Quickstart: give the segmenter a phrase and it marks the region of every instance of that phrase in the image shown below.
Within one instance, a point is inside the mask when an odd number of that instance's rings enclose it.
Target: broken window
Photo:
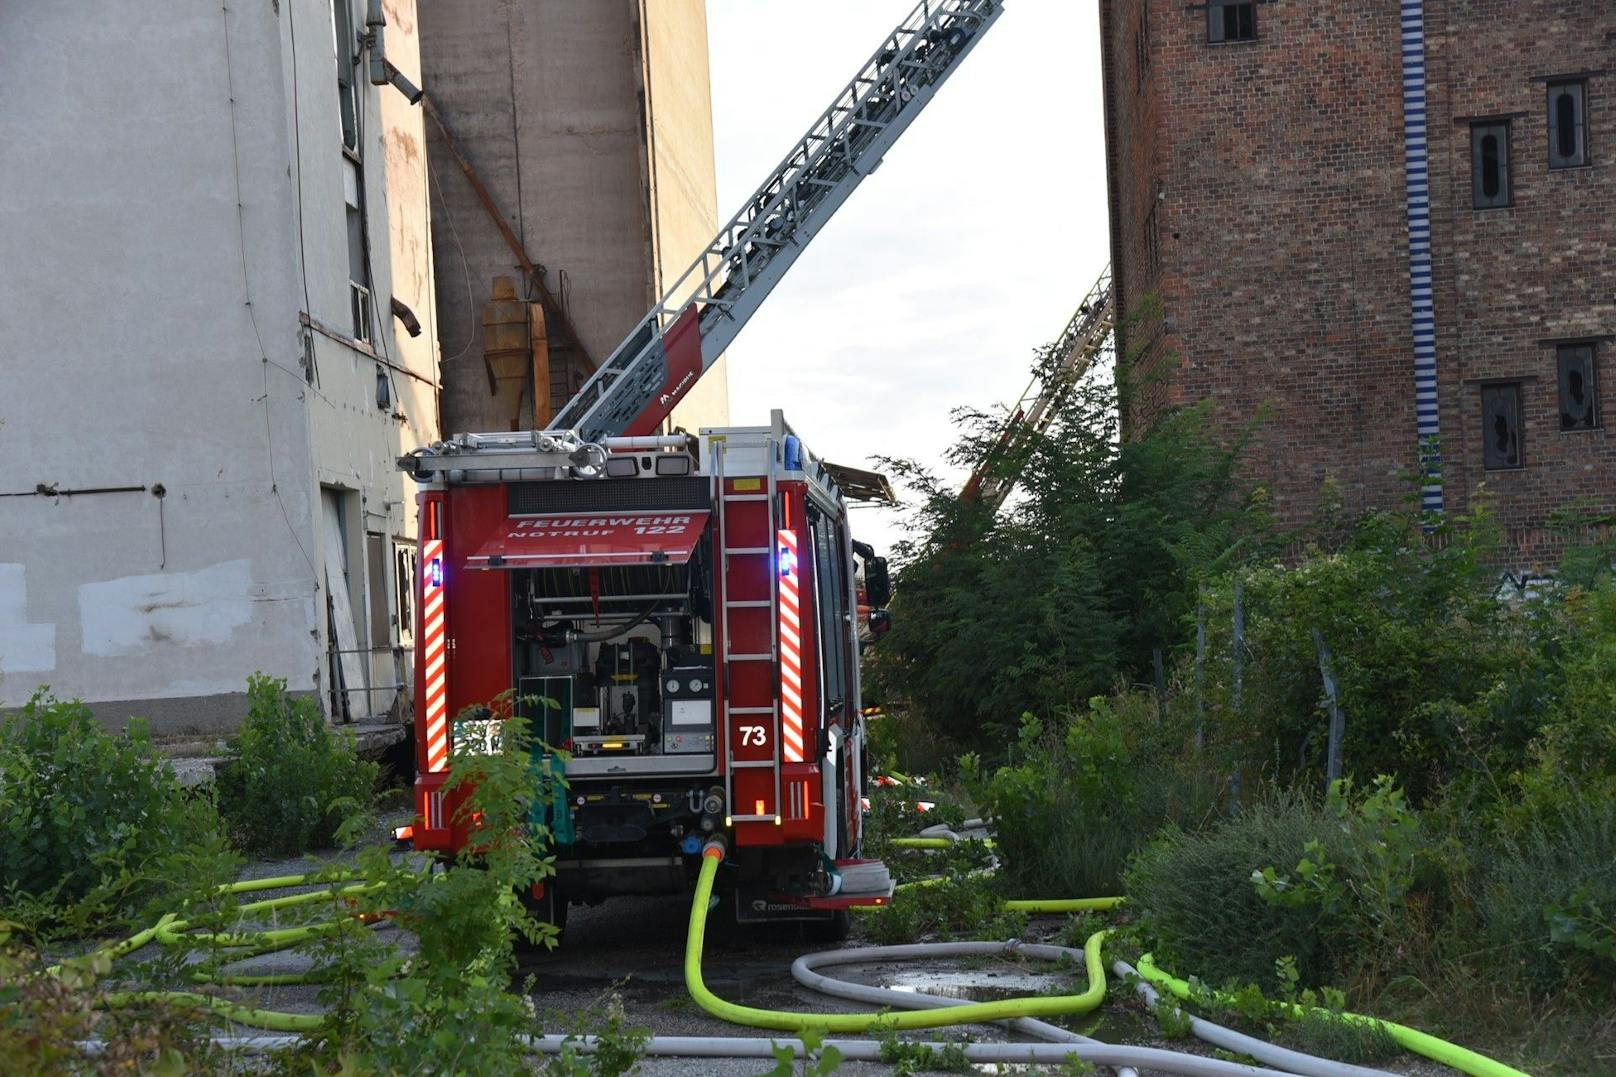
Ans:
[[[354,161],[344,160],[344,174],[346,232],[348,249],[352,334],[356,340],[367,342],[372,340],[371,294],[368,286],[368,253],[366,247],[365,222],[360,206],[359,189],[364,179],[358,165]]]
[[[395,542],[394,549],[395,568],[394,579],[396,597],[397,635],[399,644],[404,647],[412,647],[414,639],[414,598],[416,586],[416,566],[417,552],[414,543]]]
[[[1561,431],[1594,429],[1598,427],[1597,388],[1595,366],[1595,346],[1591,343],[1559,344],[1557,351],[1560,419]]]
[[[1585,83],[1580,80],[1549,83],[1547,100],[1549,143],[1549,167],[1554,168],[1578,167],[1589,164],[1586,140],[1585,107]]]
[[[1257,36],[1255,13],[1256,3],[1252,0],[1210,0],[1207,6],[1208,26],[1208,42],[1221,43],[1255,40]]]
[[[1523,466],[1521,446],[1521,387],[1518,382],[1483,386],[1482,390],[1484,465],[1487,470],[1517,469]]]
[[[1473,208],[1492,208],[1511,205],[1511,194],[1509,164],[1509,125],[1507,121],[1475,123],[1471,128]]]

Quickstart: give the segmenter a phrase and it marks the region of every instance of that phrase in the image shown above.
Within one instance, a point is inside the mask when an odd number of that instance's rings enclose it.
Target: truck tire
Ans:
[[[808,940],[818,943],[840,943],[846,941],[851,931],[851,916],[849,911],[845,909],[834,910],[829,920],[817,921],[804,925],[804,935]]]
[[[522,900],[530,915],[539,922],[553,924],[558,930],[558,943],[564,933],[570,903],[552,882],[545,886],[543,896],[539,898],[533,898],[530,892],[523,892]],[[526,941],[519,938],[519,945],[526,945]]]

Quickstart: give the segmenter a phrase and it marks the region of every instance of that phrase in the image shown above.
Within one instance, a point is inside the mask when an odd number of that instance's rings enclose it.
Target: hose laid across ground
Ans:
[[[220,949],[240,951],[229,958],[229,962],[288,949],[341,927],[341,921],[331,920],[290,928],[242,932],[192,931],[190,923],[169,912],[153,926],[97,952],[113,960],[156,942],[170,947],[204,943]],[[258,1009],[217,996],[185,991],[148,990],[110,993],[102,1000],[109,1008],[156,1002],[208,1011],[243,1025],[280,1032],[313,1032],[325,1027],[323,1016]],[[379,889],[379,884],[359,883],[330,887],[251,902],[235,909],[237,916],[264,913],[321,901],[354,897]],[[214,893],[221,896],[302,886],[314,882],[345,883],[358,877],[349,871],[314,875],[289,875],[221,884]],[[238,986],[262,986],[310,983],[310,972],[260,975],[222,975],[215,969],[196,969],[189,974],[195,982]],[[52,975],[62,971],[59,963],[45,970]]]
[[[1476,1077],[1531,1077],[1524,1072],[1468,1049],[1404,1025],[1354,1013],[1338,1013],[1334,1011],[1288,1003],[1275,1003],[1294,1017],[1303,1017],[1310,1011],[1362,1026],[1379,1027],[1403,1048]],[[1142,977],[1183,1000],[1191,1000],[1193,993],[1188,983],[1165,972],[1155,965],[1151,954],[1143,954],[1138,961],[1138,971]],[[1213,997],[1222,1002],[1227,997],[1213,991]]]
[[[972,1044],[964,1049],[972,1062],[1058,1062],[1071,1057],[1118,1068],[1126,1077],[1131,1067],[1143,1066],[1188,1077],[1282,1077],[1286,1073],[1317,1077],[1381,1077],[1382,1072],[1303,1055],[1192,1017],[1197,1035],[1285,1070],[1273,1070],[1150,1048],[1103,1044],[1037,1019],[1086,1013],[1102,1003],[1107,985],[1100,950],[1106,931],[1092,933],[1081,950],[1056,945],[982,942],[876,947],[805,955],[792,965],[792,974],[804,985],[827,994],[906,1010],[855,1014],[776,1011],[728,1003],[707,989],[701,974],[706,922],[716,875],[725,854],[723,842],[711,841],[704,849],[691,909],[684,962],[686,985],[693,999],[711,1015],[736,1024],[787,1031],[866,1032],[933,1028],[994,1021],[1055,1042],[1040,1044]],[[1052,960],[1082,958],[1089,987],[1080,994],[1023,997],[983,1003],[969,1003],[836,980],[815,971],[818,967],[918,957],[978,956],[987,954],[1032,956]],[[169,913],[151,927],[97,952],[113,959],[155,942],[171,946],[205,945],[238,952],[231,961],[287,949],[339,928],[340,919],[288,928],[240,932],[200,931]],[[261,1010],[215,996],[183,991],[134,991],[107,995],[110,1007],[157,1001],[207,1010],[244,1025],[288,1034],[322,1030],[324,1016]],[[1339,1014],[1349,1022],[1380,1026],[1402,1047],[1477,1077],[1529,1077],[1519,1070],[1406,1026],[1356,1014]],[[728,1037],[656,1037],[650,1053],[710,1057],[771,1057],[773,1041]],[[374,891],[380,884],[353,883],[251,902],[234,910],[239,915],[253,915],[325,900],[341,900]],[[1108,912],[1124,902],[1120,897],[1006,901],[1006,909],[1035,913]],[[225,884],[216,891],[220,896],[319,883],[346,883],[357,877],[350,873],[327,873],[317,876],[284,876]],[[312,974],[220,975],[217,966],[192,971],[193,980],[247,986],[309,982]],[[1148,954],[1139,959],[1139,975],[1182,999],[1191,998],[1190,986],[1155,967]],[[847,1059],[880,1059],[881,1044],[875,1041],[833,1041]],[[536,1051],[558,1051],[565,1042],[590,1051],[591,1038],[533,1037]],[[220,1038],[251,1049],[296,1042],[294,1037]],[[958,835],[942,835],[893,842],[920,848],[951,845]],[[1289,1004],[1291,1016],[1304,1016],[1306,1008]],[[1121,975],[1134,971],[1118,961]]]
[[[1389,1072],[1321,1058],[1279,1046],[1238,1032],[1202,1018],[1186,1013],[1193,1034],[1204,1041],[1222,1049],[1247,1055],[1262,1062],[1282,1068],[1301,1077],[1397,1077]],[[1138,978],[1135,989],[1153,1010],[1160,997],[1148,981]],[[1138,971],[1125,961],[1117,960],[1112,965],[1113,972],[1122,977],[1138,977]]]
[[[707,1012],[718,1018],[746,1026],[791,1031],[814,1029],[836,1033],[935,1028],[958,1024],[989,1022],[1017,1017],[1062,1016],[1087,1012],[1101,1004],[1105,989],[1105,977],[1099,949],[1105,932],[1094,932],[1085,945],[1083,954],[1090,987],[1080,995],[1027,997],[986,1003],[967,1003],[930,1010],[899,1013],[835,1014],[776,1011],[738,1005],[716,997],[706,986],[701,973],[706,921],[714,880],[725,851],[720,843],[710,842],[704,850],[691,907],[684,963],[686,986],[693,999]]]

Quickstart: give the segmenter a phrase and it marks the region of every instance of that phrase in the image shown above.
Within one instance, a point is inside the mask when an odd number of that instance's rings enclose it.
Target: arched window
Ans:
[[[1549,164],[1551,168],[1579,167],[1589,163],[1586,140],[1585,93],[1586,85],[1583,81],[1551,82],[1548,87]]]
[[[1471,128],[1473,207],[1478,208],[1504,207],[1511,204],[1509,134],[1509,121],[1489,121],[1474,123]]]

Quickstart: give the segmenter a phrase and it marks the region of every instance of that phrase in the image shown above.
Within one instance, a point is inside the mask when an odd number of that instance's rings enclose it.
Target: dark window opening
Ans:
[[[1211,0],[1208,5],[1208,42],[1218,43],[1255,40],[1257,36],[1255,11],[1256,7],[1254,0]]]
[[[414,635],[414,598],[416,583],[416,547],[410,544],[399,542],[394,545],[395,570],[394,575],[397,613],[398,639],[401,646],[408,647],[413,645]]]
[[[1561,431],[1596,429],[1599,425],[1595,353],[1593,343],[1563,344],[1557,347],[1560,423]]]
[[[1579,167],[1589,163],[1586,138],[1585,83],[1580,81],[1549,83],[1548,90],[1549,163],[1551,168]]]
[[[1519,469],[1523,466],[1521,443],[1522,426],[1521,387],[1518,383],[1483,386],[1482,391],[1484,465],[1487,470]]]
[[[1511,205],[1509,126],[1507,122],[1474,123],[1471,128],[1473,207],[1478,208],[1492,208]]]
[[[344,148],[352,152],[358,151],[357,104],[357,86],[355,76],[355,55],[356,39],[348,0],[333,0],[333,30],[336,60],[341,134]]]

